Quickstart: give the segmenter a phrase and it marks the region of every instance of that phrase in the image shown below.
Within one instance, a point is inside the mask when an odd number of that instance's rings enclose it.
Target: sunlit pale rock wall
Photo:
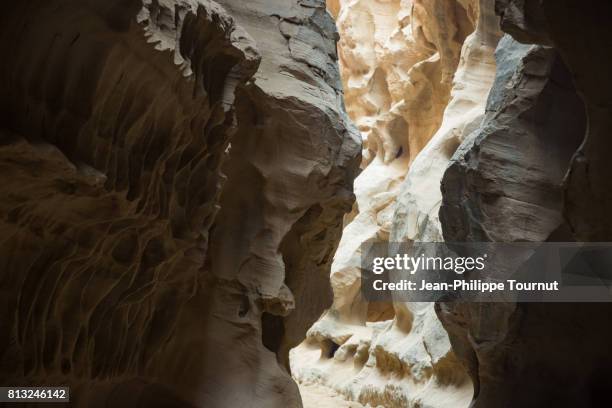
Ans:
[[[477,127],[485,112],[485,102],[495,74],[494,51],[499,37],[498,20],[494,13],[492,1],[396,1],[382,2],[370,0],[333,3],[332,11],[338,10],[339,51],[348,112],[364,137],[363,171],[355,182],[356,205],[347,222],[332,268],[331,281],[334,292],[334,305],[309,331],[306,341],[292,352],[292,373],[300,381],[326,384],[353,400],[386,407],[403,407],[415,404],[425,407],[467,407],[472,396],[472,386],[466,371],[451,351],[449,340],[435,314],[433,304],[369,303],[360,294],[360,245],[367,241],[438,241],[442,239],[441,227],[437,215],[442,198],[438,187],[449,160],[467,133]]]
[[[71,386],[72,407],[231,407],[300,408],[299,390],[287,372],[288,353],[332,300],[328,279],[332,255],[338,243],[343,217],[353,204],[352,183],[360,162],[360,137],[344,111],[336,55],[336,29],[321,0],[212,1],[208,0],[36,0],[4,4],[0,19],[0,185],[0,385],[39,385],[62,384]]]

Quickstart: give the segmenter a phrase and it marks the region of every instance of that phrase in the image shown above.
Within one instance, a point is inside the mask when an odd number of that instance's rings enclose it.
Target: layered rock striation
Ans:
[[[299,394],[286,369],[287,349],[299,341],[311,323],[331,301],[331,294],[319,296],[326,283],[331,255],[337,243],[342,217],[353,203],[351,184],[359,162],[359,141],[343,110],[335,53],[335,28],[321,1],[217,2],[206,0],[85,1],[14,2],[3,9],[0,48],[6,59],[0,68],[0,161],[3,196],[0,200],[2,324],[0,339],[0,383],[17,385],[70,384],[74,406],[226,406],[300,407]]]

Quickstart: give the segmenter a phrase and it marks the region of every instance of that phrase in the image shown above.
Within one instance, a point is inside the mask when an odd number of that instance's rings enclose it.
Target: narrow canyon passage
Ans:
[[[44,393],[15,404],[15,392],[54,386],[69,392],[56,405],[78,408],[597,408],[612,406],[612,300],[595,304],[588,295],[575,302],[464,302],[446,297],[424,302],[399,292],[374,300],[363,291],[369,244],[383,249],[384,257],[413,253],[425,243],[461,244],[598,245],[612,252],[612,76],[612,1],[566,0],[31,0],[7,2],[0,13],[0,266],[0,405],[21,407],[40,406]],[[494,279],[505,268],[525,266],[525,258],[508,256],[496,261],[490,270],[465,272],[469,279]],[[610,257],[578,264],[579,272],[610,271]]]
[[[369,302],[360,291],[363,243],[386,243],[391,256],[397,243],[440,242],[528,242],[590,240],[599,227],[576,213],[585,206],[575,177],[587,177],[578,152],[587,131],[588,96],[578,94],[588,89],[609,114],[609,99],[597,93],[589,81],[575,76],[587,69],[575,58],[574,42],[565,37],[561,25],[563,11],[556,11],[554,2],[523,2],[484,0],[391,0],[331,0],[326,5],[335,18],[339,33],[338,54],[347,111],[363,138],[362,171],[355,181],[356,205],[345,219],[342,236],[331,267],[330,280],[334,295],[333,304],[308,331],[305,341],[290,352],[291,373],[299,384],[305,407],[315,406],[313,386],[325,390],[320,400],[330,401],[339,396],[349,403],[390,408],[418,407],[439,408],[542,406],[592,407],[609,398],[602,394],[599,381],[585,374],[560,398],[547,371],[561,382],[573,381],[571,371],[594,373],[612,361],[601,340],[612,335],[597,319],[609,321],[609,306],[572,305],[416,303],[401,301]],[[596,12],[610,9],[600,4],[580,11],[584,21],[597,21],[597,28],[581,27],[592,48],[598,34],[610,38]],[[555,359],[571,344],[591,344],[592,355],[568,363],[572,368],[559,366]],[[573,323],[583,321],[582,314],[593,315],[586,326],[592,335],[582,338]],[[535,333],[550,341],[546,351],[536,344]],[[601,124],[600,113],[591,110],[591,120]],[[565,1],[561,7],[576,7],[577,2]],[[602,181],[600,193],[604,194],[610,186]]]
[[[299,383],[323,385],[354,401],[373,406],[394,407],[417,406],[458,408],[468,406],[474,389],[467,372],[452,351],[448,337],[435,312],[433,303],[367,302],[360,291],[361,245],[367,242],[443,241],[442,230],[437,215],[442,198],[437,188],[454,151],[478,124],[485,112],[485,105],[496,71],[494,52],[501,35],[493,1],[391,1],[361,0],[333,2],[327,5],[335,16],[340,38],[338,43],[340,71],[343,81],[347,112],[360,130],[363,140],[362,172],[355,181],[356,206],[345,222],[342,237],[331,267],[331,284],[334,291],[334,304],[310,329],[304,343],[290,352],[292,374]]]

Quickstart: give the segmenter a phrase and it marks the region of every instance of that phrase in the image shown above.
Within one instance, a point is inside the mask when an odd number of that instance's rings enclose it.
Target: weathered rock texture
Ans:
[[[452,242],[468,241],[483,242],[546,241],[556,230],[565,231],[562,215],[562,196],[561,183],[573,153],[579,146],[584,130],[584,112],[566,69],[554,49],[519,44],[506,36],[500,43],[497,53],[498,73],[487,107],[487,115],[478,129],[461,146],[443,179],[443,203],[440,213],[445,239]],[[533,327],[521,327],[521,337],[516,332],[520,319],[520,310],[554,308],[549,305],[520,307],[510,304],[459,304],[441,306],[440,313],[460,356],[466,360],[474,379],[479,406],[488,406],[495,401],[509,400],[520,406],[534,400],[533,392],[516,394],[514,386],[545,388],[528,370],[528,366],[537,364],[530,341],[533,332],[542,333]],[[504,371],[510,374],[519,383],[510,385]],[[546,354],[538,352],[540,363]],[[557,345],[546,343],[549,350]],[[468,333],[461,329],[468,325]]]
[[[496,1],[503,28],[520,42],[546,45],[522,45],[507,37],[503,39],[497,52],[498,73],[487,106],[487,114],[479,128],[464,141],[443,178],[443,203],[440,213],[445,239],[449,241],[532,241],[611,240],[607,210],[611,188],[609,175],[610,89],[609,71],[612,61],[608,54],[612,31],[603,16],[610,15],[612,8],[608,2],[548,1]],[[544,406],[571,407],[609,406],[611,382],[607,372],[612,364],[610,318],[611,308],[605,304],[438,304],[438,313],[448,331],[455,351],[469,369],[475,386],[474,407],[540,407]]]
[[[137,0],[22,1],[5,5],[0,20],[0,51],[4,57],[0,70],[0,180],[4,190],[0,202],[0,292],[0,383],[13,385],[70,384],[73,406],[153,407],[157,406],[256,407],[300,407],[298,389],[285,370],[288,348],[297,343],[331,299],[326,283],[343,216],[352,204],[351,182],[359,163],[359,138],[343,112],[335,49],[335,29],[322,1],[284,1]]]
[[[565,213],[576,239],[582,241],[612,241],[612,221],[609,216],[609,209],[612,202],[612,180],[608,177],[612,147],[609,136],[612,125],[612,81],[609,74],[612,61],[608,51],[612,45],[612,28],[607,22],[607,17],[612,10],[612,3],[603,1],[560,0],[527,1],[497,0],[497,10],[502,15],[503,29],[523,42],[552,45],[558,51],[569,70],[578,92],[584,102],[588,121],[586,138],[573,160],[566,184],[565,195]],[[566,24],[577,25],[576,33],[568,33]]]
[[[359,165],[359,136],[340,107],[342,94],[337,65],[335,43],[336,29],[322,1],[285,2],[222,0],[224,5],[255,38],[262,53],[262,64],[252,83],[243,89],[237,100],[237,114],[240,128],[232,143],[229,160],[225,168],[228,179],[221,198],[221,210],[213,229],[208,267],[213,274],[215,285],[208,331],[211,335],[212,365],[207,366],[212,377],[219,366],[229,364],[236,368],[231,373],[231,385],[222,389],[210,389],[219,399],[237,396],[227,403],[231,406],[248,406],[260,394],[292,395],[282,389],[296,387],[287,372],[280,373],[275,358],[288,369],[288,352],[303,339],[308,328],[331,302],[328,276],[331,262],[341,231],[343,213],[350,211],[353,200],[352,182]],[[227,347],[228,342],[246,348],[245,355]],[[267,391],[263,391],[261,377],[270,371],[274,374],[265,378]],[[285,401],[282,406],[295,406],[295,401]],[[253,394],[243,393],[246,386]]]
[[[461,142],[480,122],[485,112],[485,103],[495,75],[496,66],[494,58],[494,52],[500,37],[497,18],[494,13],[493,1],[481,1],[476,30],[466,38],[461,55],[461,60],[454,78],[454,86],[451,92],[451,99],[445,110],[441,126],[411,165],[406,179],[401,188],[394,215],[391,241],[396,242],[414,241],[433,242],[443,241],[438,212],[442,200],[441,191],[433,187],[439,184],[450,159]]]
[[[360,294],[360,245],[367,241],[396,241],[441,240],[441,230],[437,215],[441,197],[437,188],[447,163],[467,132],[476,127],[484,112],[484,106],[495,72],[494,50],[498,40],[498,20],[494,14],[493,2],[362,1],[340,2],[339,18],[341,70],[345,87],[347,110],[364,137],[363,171],[355,182],[357,205],[345,228],[332,268],[333,306],[309,331],[307,340],[292,352],[292,370],[298,381],[325,383],[352,400],[387,407],[460,407],[468,405],[472,395],[471,383],[464,369],[452,353],[448,338],[435,313],[433,304],[369,303]]]

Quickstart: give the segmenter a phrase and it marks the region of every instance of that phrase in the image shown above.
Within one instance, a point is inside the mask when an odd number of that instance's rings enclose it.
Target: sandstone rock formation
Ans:
[[[609,77],[610,58],[604,50],[612,37],[612,31],[604,19],[612,10],[610,2],[545,1],[524,1],[503,0],[496,3],[502,28],[520,42],[542,44],[548,46],[520,45],[508,38],[503,40],[498,51],[498,75],[487,106],[488,114],[479,129],[464,142],[444,177],[443,188],[444,202],[440,214],[446,240],[491,241],[533,241],[610,240],[609,216],[606,211],[611,186],[607,175],[610,144],[604,136],[610,128]],[[606,304],[500,304],[474,305],[440,304],[438,312],[450,335],[454,350],[470,369],[475,386],[474,407],[507,406],[539,407],[544,406],[571,407],[607,406],[611,404],[609,375],[604,374],[612,364],[609,345],[612,335],[609,326],[610,307]],[[577,29],[568,31],[569,24]]]
[[[557,231],[567,230],[561,215],[562,207],[561,183],[573,153],[578,148],[584,132],[584,112],[580,101],[573,88],[567,71],[554,49],[520,44],[506,36],[500,43],[497,53],[498,74],[487,105],[487,114],[480,127],[467,138],[459,149],[443,179],[443,203],[440,213],[445,239],[452,242],[472,241],[476,242],[497,241],[505,242],[526,241],[538,242],[547,240]],[[542,333],[531,326],[525,335],[516,338],[516,326],[521,321],[520,310],[540,309],[554,309],[554,305],[521,305],[518,310],[515,304],[441,304],[440,315],[451,336],[455,349],[470,369],[475,385],[475,395],[480,406],[490,406],[494,401],[507,400],[520,406],[534,400],[533,392],[516,394],[508,384],[509,377],[499,373],[512,371],[522,388],[543,386],[528,374],[526,367],[538,361],[535,356],[525,357],[529,343],[529,331]],[[507,362],[509,352],[519,354]]]
[[[215,363],[208,366],[212,377],[218,365],[231,364],[237,368],[232,372],[231,386],[209,390],[222,398],[239,394],[232,406],[248,406],[262,391],[261,373],[274,372],[267,380],[269,391],[264,393],[268,399],[284,387],[296,388],[287,371],[279,372],[275,357],[288,370],[288,352],[304,338],[306,331],[331,301],[328,276],[331,262],[341,231],[343,214],[349,211],[353,202],[352,183],[359,165],[359,136],[342,110],[342,89],[335,60],[335,27],[322,1],[274,2],[250,2],[222,0],[222,4],[255,39],[262,54],[262,64],[252,83],[245,87],[237,101],[237,114],[240,127],[232,143],[229,160],[224,169],[228,177],[220,202],[221,209],[212,233],[209,261],[207,265],[213,275],[215,288],[209,324],[211,358]],[[224,346],[228,342],[248,348],[246,356]],[[279,406],[294,406],[297,401],[281,401]],[[252,394],[245,393],[244,388],[250,389]]]
[[[528,0],[523,2],[511,0],[498,0],[496,5],[505,30],[522,42],[552,45],[559,53],[570,72],[578,93],[584,101],[588,123],[586,138],[573,160],[566,184],[565,201],[565,214],[578,241],[611,241],[612,222],[608,216],[612,197],[612,182],[608,176],[610,167],[609,161],[612,145],[608,139],[609,130],[612,126],[612,105],[610,98],[611,87],[609,69],[612,62],[607,51],[612,44],[612,29],[607,22],[607,17],[612,10],[612,3],[604,1],[590,1],[585,3],[577,0],[541,1]],[[567,23],[578,28],[571,36],[567,31]]]
[[[360,245],[367,241],[402,241],[441,240],[441,228],[436,214],[442,197],[435,187],[440,181],[446,165],[467,131],[474,128],[484,113],[484,106],[495,72],[493,54],[498,38],[498,24],[492,1],[470,2],[399,2],[354,1],[341,3],[338,25],[341,36],[339,44],[347,110],[364,136],[364,169],[355,182],[357,204],[353,217],[345,228],[332,268],[333,306],[309,331],[307,340],[292,353],[292,372],[299,381],[322,383],[332,387],[350,399],[383,407],[403,407],[415,404],[426,407],[467,407],[472,395],[472,387],[463,368],[451,351],[447,336],[437,318],[432,304],[410,304],[398,302],[391,304],[368,303],[360,294]]]
[[[594,304],[437,304],[437,313],[449,335],[453,351],[432,312],[432,305],[394,302],[392,306],[368,304],[359,294],[359,244],[367,240],[392,241],[609,241],[611,233],[609,212],[612,184],[609,179],[610,82],[609,75],[612,32],[606,20],[612,13],[611,2],[580,2],[576,0],[496,0],[502,29],[513,36],[503,38],[497,51],[496,80],[484,109],[484,103],[494,74],[492,50],[498,40],[491,8],[480,7],[478,30],[465,41],[450,100],[435,133],[412,131],[419,126],[419,114],[403,116],[414,88],[402,88],[399,99],[394,91],[409,83],[407,71],[394,57],[414,50],[409,43],[399,44],[395,17],[401,15],[411,33],[420,2],[414,2],[415,8],[402,8],[410,2],[335,1],[330,6],[339,19],[341,57],[347,96],[347,109],[364,136],[364,171],[355,183],[358,205],[349,219],[333,267],[334,307],[310,330],[308,340],[294,352],[292,362],[298,380],[328,384],[351,399],[384,406],[467,406],[472,398],[472,407],[595,407],[611,405],[608,370],[612,363],[609,305]],[[443,362],[447,373],[459,373],[453,353],[467,369],[474,385],[473,399],[468,392],[459,396],[457,376],[445,390],[435,389],[443,375],[436,362]],[[431,119],[430,105],[421,101],[419,113]],[[408,129],[399,130],[402,116]],[[453,398],[436,400],[432,396]]]
[[[290,371],[319,406],[436,407],[612,407],[610,306],[595,304],[488,304],[369,302],[360,294],[360,247],[363,242],[478,241],[612,241],[610,162],[612,31],[610,2],[567,0],[328,0],[308,0],[33,0],[7,2],[0,17],[0,179],[4,191],[0,198],[0,385],[66,384],[72,388],[73,407],[232,407],[299,408],[303,404]],[[498,24],[508,35],[499,40]]]
[[[337,243],[342,217],[352,204],[351,184],[359,163],[359,137],[343,112],[335,49],[335,28],[322,0],[254,2],[191,0],[57,0],[18,2],[5,5],[0,21],[0,50],[6,58],[0,68],[0,160],[3,195],[0,200],[1,276],[0,383],[13,385],[70,384],[74,406],[153,407],[157,406],[256,407],[301,407],[297,388],[286,372],[287,350],[298,342],[332,297],[325,294],[331,257]]]
[[[441,190],[431,187],[439,184],[450,159],[462,141],[480,122],[485,111],[485,105],[495,74],[496,66],[493,54],[500,37],[497,18],[494,13],[492,1],[481,1],[476,29],[465,41],[461,56],[461,61],[454,78],[454,87],[451,92],[451,99],[444,112],[443,120],[439,129],[411,165],[406,179],[401,188],[394,215],[391,242],[415,241],[432,242],[442,241],[442,233],[438,213],[442,199]]]

